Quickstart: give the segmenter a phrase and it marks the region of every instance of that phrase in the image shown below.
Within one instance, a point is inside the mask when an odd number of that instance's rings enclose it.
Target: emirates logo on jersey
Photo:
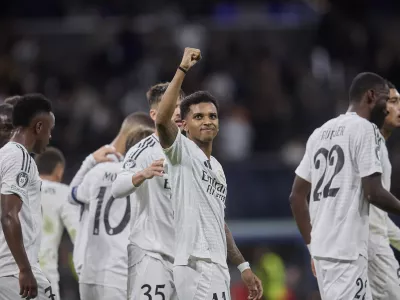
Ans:
[[[16,181],[17,185],[21,188],[24,188],[28,183],[28,174],[24,172],[20,172],[17,176]]]

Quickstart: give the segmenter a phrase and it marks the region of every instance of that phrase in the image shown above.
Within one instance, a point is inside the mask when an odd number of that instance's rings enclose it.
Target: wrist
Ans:
[[[245,270],[250,269],[250,265],[249,262],[244,262],[240,264],[237,267],[242,274]]]
[[[180,65],[179,64],[178,70],[179,70],[185,74],[186,75],[189,69],[190,68]]]
[[[25,265],[23,266],[19,266],[19,271],[22,272],[28,272],[32,271],[31,266],[29,265]]]
[[[142,172],[140,172],[136,173],[136,174],[132,176],[132,182],[133,186],[138,187],[144,182],[146,178],[145,177]]]

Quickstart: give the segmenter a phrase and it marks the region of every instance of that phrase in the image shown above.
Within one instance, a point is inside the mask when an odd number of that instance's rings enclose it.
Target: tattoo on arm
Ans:
[[[227,244],[227,254],[229,261],[233,264],[237,266],[246,261],[238,248],[228,227],[226,223],[225,224],[225,229]]]
[[[174,122],[170,121],[165,124],[157,124],[157,129],[161,146],[165,149],[165,148],[169,148],[174,142],[178,134],[178,130],[179,130],[177,126]]]

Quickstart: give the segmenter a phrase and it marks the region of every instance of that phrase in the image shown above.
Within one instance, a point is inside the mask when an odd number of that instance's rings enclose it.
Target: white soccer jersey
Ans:
[[[81,271],[84,263],[84,258],[86,246],[88,238],[88,220],[89,206],[88,204],[84,205],[81,204],[79,207],[79,222],[78,229],[76,235],[73,252],[73,261],[75,270],[79,278],[80,278]]]
[[[297,175],[311,183],[310,205],[309,205],[312,229],[311,236],[311,252],[314,257],[331,258],[345,260],[357,260],[360,254],[367,258],[369,226],[369,204],[364,197],[361,179],[375,173],[382,173],[382,168],[380,160],[380,133],[375,125],[354,113],[347,113],[329,121],[315,131],[308,140],[304,157],[296,171]]]
[[[227,182],[222,167],[214,157],[209,160],[202,150],[192,141],[184,136],[179,132],[174,142],[170,148],[164,150],[168,163],[168,171],[171,181],[172,195],[175,223],[175,234],[176,238],[175,249],[175,265],[187,265],[189,257],[209,259],[213,262],[227,267],[227,250],[224,215],[225,203],[227,192]]]
[[[122,166],[121,162],[105,162],[97,165],[87,173],[83,181],[77,188],[76,195],[78,200],[89,204],[89,211],[87,217],[87,239],[84,258],[84,263],[81,272],[80,279],[80,283],[89,284],[94,284],[108,286],[126,290],[127,286],[127,277],[128,259],[127,248],[130,229],[129,224],[131,220],[131,202],[130,197],[118,198],[115,199],[111,194],[111,186]]]
[[[52,281],[59,282],[58,263],[58,254],[59,246],[64,229],[64,226],[66,228],[73,243],[74,242],[79,222],[79,207],[71,204],[67,201],[69,192],[69,187],[66,185],[61,183],[43,180],[42,189],[43,231],[40,251],[39,256],[40,266],[47,277]]]
[[[16,194],[22,201],[22,207],[19,213],[23,238],[23,242],[27,256],[32,268],[39,268],[38,256],[41,239],[42,224],[41,203],[41,182],[35,161],[31,157],[25,147],[18,143],[10,142],[0,149],[0,165],[1,187],[1,194],[5,195],[10,194]],[[2,228],[0,223],[0,277],[19,274],[19,269],[7,244]]]
[[[173,258],[174,254],[174,242],[173,213],[171,199],[171,190],[167,173],[162,177],[156,177],[145,181],[137,188],[132,185],[132,176],[148,167],[156,160],[165,158],[164,152],[157,138],[154,134],[141,141],[130,149],[125,157],[122,171],[113,184],[112,192],[115,197],[123,197],[131,194],[132,200],[137,207],[138,215],[132,219],[131,227],[130,242],[149,252],[167,255]]]

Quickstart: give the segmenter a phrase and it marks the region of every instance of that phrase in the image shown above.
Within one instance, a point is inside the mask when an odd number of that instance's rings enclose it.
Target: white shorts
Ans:
[[[178,298],[188,300],[209,300],[213,299],[224,300],[230,300],[230,280],[229,269],[221,266],[217,264],[201,260],[190,260],[188,265],[184,266],[174,266],[173,272]]]
[[[394,255],[383,255],[377,254],[370,258],[368,268],[368,275],[370,282],[371,289],[374,300],[395,300],[400,299],[400,282],[399,277],[400,275],[399,264]]]
[[[372,300],[371,292],[367,274],[368,263],[366,257],[360,256],[356,261],[347,261],[332,259],[328,259],[314,258],[315,269],[317,274],[317,280],[322,300],[349,300],[353,299]]]
[[[57,280],[50,278],[52,277],[47,277],[49,280],[52,287],[52,293],[57,297],[55,298],[61,300],[60,296],[59,287],[59,282]]]
[[[173,280],[172,267],[172,261],[167,259],[167,257],[162,256],[158,259],[148,255],[145,251],[135,245],[130,244],[128,247],[128,300],[145,300],[152,299],[173,300],[177,300],[176,292]]]
[[[10,300],[21,299],[20,292],[19,275],[11,275],[13,276],[0,277],[0,300]],[[38,296],[34,299],[41,300],[59,300],[53,292],[53,289],[50,283],[42,272],[35,270],[33,273],[38,285]]]
[[[85,284],[81,283],[79,284],[79,288],[80,296],[81,300],[126,300],[127,298],[127,294],[125,290],[122,290],[117,288],[100,285],[90,284]]]

